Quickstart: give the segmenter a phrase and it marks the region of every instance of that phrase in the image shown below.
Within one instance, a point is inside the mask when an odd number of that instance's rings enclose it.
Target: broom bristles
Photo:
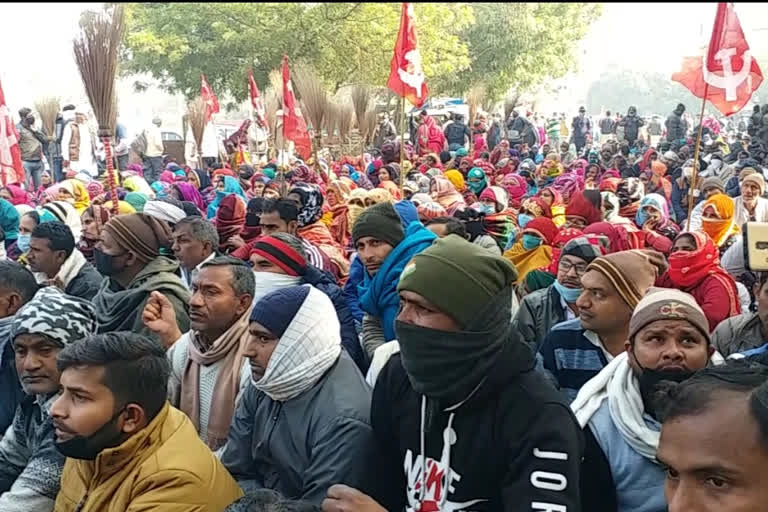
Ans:
[[[279,99],[274,89],[270,87],[266,90],[264,102],[265,106],[266,118],[270,133],[274,136],[276,127],[277,114],[277,110],[279,110]]]
[[[321,137],[324,122],[329,110],[329,101],[328,94],[321,80],[311,66],[303,62],[299,62],[294,65],[292,76],[293,82],[301,98],[302,104],[302,112],[304,117],[310,121],[317,138]]]
[[[82,78],[85,90],[99,126],[100,136],[113,136],[117,114],[116,89],[115,79],[118,71],[119,51],[124,31],[124,10],[122,4],[113,4],[110,10],[105,10],[85,20],[73,46],[75,61]]]
[[[60,99],[57,97],[45,97],[35,102],[35,108],[39,115],[43,131],[48,137],[55,137],[55,127],[60,108]]]
[[[354,85],[351,90],[350,93],[358,129],[362,137],[365,127],[365,118],[371,99],[371,95],[370,88],[365,85]]]
[[[339,119],[338,123],[339,135],[344,140],[350,133],[352,125],[354,112],[352,106],[348,104],[343,104],[339,106]]]
[[[476,85],[469,90],[467,97],[467,101],[469,109],[469,121],[470,125],[474,123],[477,112],[482,102],[484,94],[484,89],[482,85]]]
[[[282,105],[283,101],[283,86],[282,73],[280,69],[274,69],[269,74],[269,80],[273,90],[280,105]]]
[[[198,154],[201,151],[202,141],[206,123],[206,105],[202,97],[198,97],[188,103],[187,110],[187,116],[189,125],[195,142],[198,149]]]

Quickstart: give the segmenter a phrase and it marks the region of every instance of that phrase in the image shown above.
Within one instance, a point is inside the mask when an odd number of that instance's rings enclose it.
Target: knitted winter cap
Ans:
[[[639,331],[653,322],[660,320],[684,320],[689,322],[703,334],[709,344],[710,340],[709,323],[703,311],[696,301],[693,296],[675,289],[651,287],[635,308],[629,324],[629,339],[633,340]]]
[[[310,291],[310,285],[302,285],[298,286],[292,286],[271,292],[260,299],[254,306],[250,316],[250,322],[258,322],[278,338],[282,337],[291,322],[303,304]]]
[[[286,272],[288,275],[296,277],[306,274],[306,262],[297,251],[284,242],[272,236],[265,236],[258,239],[251,250],[251,254],[257,254],[271,262]]]
[[[703,179],[699,189],[703,192],[708,189],[716,188],[722,192],[720,193],[725,193],[725,188],[721,180],[717,177],[714,176]]]
[[[406,266],[401,274],[398,291],[411,291],[419,294],[441,311],[455,319],[462,328],[466,327],[488,304],[503,289],[517,280],[517,271],[511,262],[461,238],[457,235],[449,235],[444,238],[436,240],[431,246],[415,256]]]
[[[109,232],[123,249],[132,251],[141,262],[148,263],[160,255],[159,251],[160,247],[168,247],[171,234],[169,226],[164,222],[144,213],[136,213],[125,215],[120,215],[113,217],[105,224],[103,229]]]
[[[588,237],[578,237],[568,241],[561,251],[561,256],[569,255],[572,256],[577,257],[589,263],[602,255],[600,247],[592,243]]]
[[[587,267],[587,271],[593,270],[602,273],[611,283],[621,297],[633,311],[648,289],[653,285],[657,278],[665,272],[668,266],[667,262],[661,253],[651,250],[636,250],[618,252],[597,258]]]
[[[386,201],[374,205],[366,209],[362,212],[353,226],[352,237],[355,244],[360,238],[367,237],[373,237],[383,241],[395,247],[404,239],[405,235],[400,218],[392,203]]]
[[[752,183],[760,189],[760,195],[764,195],[766,186],[765,180],[761,174],[757,173],[752,173],[754,174],[750,174],[743,179],[742,184],[747,183]]]
[[[94,306],[88,301],[70,295],[66,295],[57,288],[49,286],[40,289],[35,295],[32,300],[23,306],[16,314],[13,319],[11,340],[23,334],[40,334],[48,336],[63,347],[84,337],[95,333],[98,326]]]

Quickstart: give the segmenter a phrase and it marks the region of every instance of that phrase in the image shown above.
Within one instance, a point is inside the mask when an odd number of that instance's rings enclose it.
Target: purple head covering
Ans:
[[[206,212],[206,207],[204,202],[202,196],[194,185],[184,182],[177,182],[172,186],[178,190],[181,200],[191,202],[202,212]]]

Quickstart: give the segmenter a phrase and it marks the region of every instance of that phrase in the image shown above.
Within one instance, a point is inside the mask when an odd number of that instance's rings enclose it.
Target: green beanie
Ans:
[[[403,229],[401,219],[394,207],[390,202],[386,201],[372,206],[366,209],[360,214],[353,227],[352,232],[352,237],[355,244],[360,238],[367,237],[372,237],[385,242],[394,247],[398,245],[405,237],[405,233]]]
[[[496,256],[478,245],[469,242],[457,235],[450,235],[444,238],[436,240],[433,245],[415,256],[402,272],[397,291],[405,290],[417,293],[435,306],[442,312],[452,316],[463,329],[505,288],[517,281],[517,272],[513,264],[500,256]]]

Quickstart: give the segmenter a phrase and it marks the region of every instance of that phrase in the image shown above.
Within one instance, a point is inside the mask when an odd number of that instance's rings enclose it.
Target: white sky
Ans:
[[[581,101],[589,84],[604,71],[616,66],[630,66],[641,71],[655,71],[672,74],[683,56],[692,54],[702,39],[707,43],[717,3],[605,3],[601,20],[594,24],[580,46],[582,51],[576,75],[567,77],[568,90],[557,100],[566,108]],[[76,33],[79,16],[83,10],[99,8],[97,3],[0,3],[0,18],[3,22],[3,36],[6,46],[0,54],[0,79],[12,112],[23,106],[32,106],[34,99],[47,95],[59,95],[63,102],[82,102],[86,100],[72,54],[72,39]],[[768,55],[768,3],[736,3],[736,9],[753,53]],[[141,96],[132,93],[126,82],[120,88],[121,117],[148,119],[159,110],[166,110],[174,100],[154,90]],[[761,68],[768,72],[768,62],[760,62]]]

